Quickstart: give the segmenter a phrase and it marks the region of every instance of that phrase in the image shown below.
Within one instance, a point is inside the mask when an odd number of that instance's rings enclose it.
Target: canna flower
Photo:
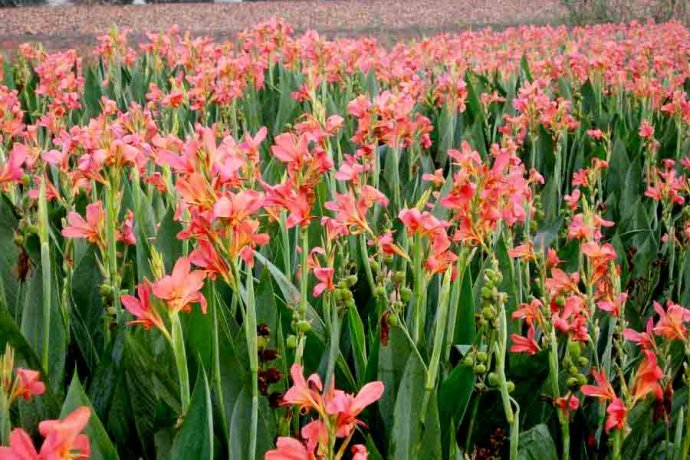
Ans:
[[[89,458],[90,452],[90,444],[89,439],[85,434],[80,434],[87,425],[91,414],[90,408],[82,406],[73,411],[62,420],[49,420],[40,422],[38,428],[40,433],[45,439],[40,451],[40,458],[51,459],[68,459]]]
[[[309,423],[302,428],[301,433],[302,438],[306,440],[306,447],[309,452],[313,452],[318,447],[325,448],[329,443],[329,433],[328,428],[323,421],[317,419]]]
[[[24,171],[22,167],[28,158],[28,155],[26,149],[13,148],[10,152],[7,161],[0,170],[0,184],[21,182],[24,175]]]
[[[336,435],[343,438],[348,437],[352,432],[357,424],[363,424],[356,417],[369,405],[375,402],[382,396],[384,389],[384,383],[377,381],[364,385],[357,395],[353,397],[354,396],[338,390],[333,397],[326,404],[326,412],[330,414],[337,415],[336,424]]]
[[[526,353],[530,355],[533,355],[540,351],[540,348],[538,344],[534,339],[535,335],[535,329],[533,325],[529,325],[527,338],[517,334],[511,334],[511,340],[513,344],[510,349],[510,352],[515,353]]]
[[[302,443],[295,439],[288,437],[279,437],[276,444],[276,448],[265,453],[265,460],[315,460],[316,458],[313,453],[308,450]]]
[[[333,267],[314,267],[314,276],[320,281],[313,289],[313,297],[318,297],[322,294],[324,290],[330,291],[335,290],[335,285],[333,281],[334,271]]]
[[[603,370],[598,371],[593,368],[592,373],[597,385],[585,385],[581,387],[582,393],[586,396],[597,398],[606,401],[612,401],[617,398],[612,386]]]
[[[37,396],[42,395],[45,391],[45,384],[40,379],[40,371],[18,368],[16,370],[17,379],[13,393],[12,399],[21,397],[25,400],[29,400],[33,396]]]
[[[313,374],[306,380],[303,375],[303,367],[296,363],[292,365],[290,372],[293,383],[292,387],[288,389],[283,397],[283,405],[296,405],[303,411],[312,409],[321,410],[323,405],[321,393],[323,389],[323,385],[318,374]]]
[[[636,343],[643,348],[649,349],[653,349],[655,347],[655,343],[653,333],[654,322],[653,318],[649,318],[646,324],[646,328],[645,332],[638,332],[632,329],[628,328],[624,329],[623,335],[626,340]]]
[[[621,430],[625,428],[627,424],[627,413],[628,411],[625,405],[620,398],[615,398],[608,406],[606,409],[607,416],[605,424],[605,429],[607,433],[613,430]]]
[[[5,460],[40,460],[41,457],[34,446],[30,436],[27,432],[20,428],[16,428],[10,433],[9,442],[9,446],[0,446],[0,459]]]
[[[90,204],[86,208],[86,220],[76,212],[72,211],[68,213],[67,218],[68,226],[62,229],[62,235],[67,238],[85,238],[88,242],[100,245],[103,245],[103,239],[102,235],[105,216],[101,200]]]
[[[126,323],[129,325],[141,324],[145,329],[149,329],[153,326],[164,332],[166,331],[163,321],[158,313],[151,303],[151,287],[149,281],[146,280],[137,286],[137,292],[138,298],[130,295],[122,295],[121,300],[122,304],[136,319]]]
[[[352,446],[352,460],[367,460],[368,458],[368,452],[365,446],[360,444],[359,444]]]
[[[652,351],[647,349],[643,349],[644,356],[642,362],[637,371],[633,382],[632,391],[633,400],[637,401],[652,393],[657,400],[663,399],[663,389],[660,382],[664,375],[657,363],[657,355]]]
[[[687,329],[684,323],[690,321],[690,310],[689,310],[668,300],[666,309],[665,311],[657,301],[653,302],[654,309],[660,316],[660,318],[652,330],[656,335],[661,336],[669,340],[678,340],[683,341],[687,340]]]
[[[153,284],[152,289],[153,294],[158,298],[166,302],[170,310],[176,312],[183,311],[189,311],[191,307],[190,303],[199,303],[204,314],[206,313],[206,299],[200,291],[203,287],[203,282],[206,276],[205,272],[200,270],[191,271],[191,265],[189,257],[182,257],[176,262],[171,275],[167,275]]]
[[[654,135],[654,127],[651,125],[649,123],[646,119],[643,119],[638,133],[641,138],[646,139],[651,139]]]

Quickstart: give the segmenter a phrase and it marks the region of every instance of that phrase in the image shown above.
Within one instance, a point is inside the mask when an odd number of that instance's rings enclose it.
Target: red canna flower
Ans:
[[[535,329],[533,325],[529,325],[527,338],[517,334],[511,334],[511,340],[513,344],[510,349],[510,352],[517,353],[526,353],[530,355],[533,355],[540,351],[540,348],[534,338],[535,336]]]
[[[368,452],[365,446],[360,444],[359,444],[352,446],[352,454],[353,452],[352,460],[367,460],[368,458]]]
[[[630,328],[626,328],[623,333],[624,339],[636,343],[643,348],[652,349],[656,347],[654,339],[653,330],[654,323],[653,318],[649,318],[647,322],[645,332],[638,332]]]
[[[184,310],[189,312],[191,303],[199,303],[204,314],[206,313],[206,299],[200,291],[203,287],[203,282],[206,276],[206,272],[199,270],[191,271],[191,265],[189,257],[182,257],[176,262],[171,275],[167,275],[153,284],[152,289],[154,295],[158,298],[165,301],[171,310],[177,312]]]
[[[382,396],[384,389],[384,384],[379,381],[368,383],[364,385],[357,395],[353,396],[339,390],[336,391],[333,397],[328,400],[326,404],[326,412],[330,414],[337,415],[336,424],[336,435],[343,438],[348,437],[354,429],[357,424],[363,424],[356,417],[369,405],[375,402]]]
[[[162,319],[156,310],[151,304],[151,287],[149,281],[146,280],[137,286],[137,292],[138,298],[130,295],[122,295],[121,300],[122,304],[136,319],[127,323],[131,325],[142,324],[145,329],[149,329],[153,326],[164,332],[166,331],[165,326]]]
[[[62,235],[67,238],[84,238],[91,243],[103,245],[103,240],[102,235],[105,216],[101,200],[91,204],[86,207],[86,219],[82,218],[77,212],[72,211],[67,214],[67,221],[69,225],[62,230]]]
[[[660,382],[664,375],[657,363],[657,355],[652,351],[644,348],[642,351],[644,355],[642,362],[637,370],[633,381],[632,392],[633,400],[637,401],[652,393],[657,400],[663,399],[663,389]]]
[[[646,139],[651,139],[654,135],[654,127],[651,125],[649,123],[646,119],[643,119],[638,133],[641,138]]]
[[[625,405],[620,398],[615,398],[608,406],[606,410],[607,416],[605,427],[606,432],[608,433],[612,430],[623,430],[627,424],[627,413],[628,411]]]
[[[612,386],[603,370],[599,371],[593,368],[592,373],[597,385],[585,385],[580,388],[582,392],[585,396],[594,397],[606,401],[610,401],[615,400],[616,396]]]

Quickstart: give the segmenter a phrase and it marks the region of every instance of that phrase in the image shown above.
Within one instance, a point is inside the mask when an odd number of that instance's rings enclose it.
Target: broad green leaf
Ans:
[[[171,458],[178,460],[191,459],[214,459],[213,420],[212,407],[209,387],[205,371],[201,368],[195,387],[193,391],[189,408],[183,419],[182,424],[174,439],[171,454]]]
[[[520,460],[558,460],[558,455],[556,446],[546,424],[539,424],[520,434],[519,441],[519,450],[518,454]]]

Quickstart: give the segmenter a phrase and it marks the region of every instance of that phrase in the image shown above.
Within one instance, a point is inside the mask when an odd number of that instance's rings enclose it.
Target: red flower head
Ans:
[[[204,314],[206,313],[206,299],[200,291],[203,287],[203,282],[206,276],[205,272],[200,270],[191,271],[191,265],[189,257],[182,257],[176,262],[171,275],[167,275],[153,284],[152,289],[154,295],[158,298],[165,301],[170,309],[177,312],[184,310],[189,311],[191,303],[199,303]]]

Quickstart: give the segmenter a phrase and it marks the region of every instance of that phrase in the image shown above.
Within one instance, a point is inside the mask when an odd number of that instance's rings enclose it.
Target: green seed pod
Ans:
[[[24,243],[24,239],[23,235],[19,234],[16,234],[14,237],[14,243],[18,246],[22,246]]]
[[[377,260],[370,259],[370,262],[369,262],[371,270],[374,272],[378,272],[380,269],[380,265]]]
[[[463,361],[463,364],[468,367],[473,367],[474,365],[474,359],[470,356],[469,355],[465,357]]]
[[[483,364],[478,364],[473,367],[473,372],[476,374],[481,375],[485,373],[486,371],[487,370],[485,365]]]
[[[500,382],[500,379],[497,373],[494,372],[490,372],[488,376],[488,382],[490,386],[498,386]]]
[[[340,289],[336,289],[333,293],[333,299],[337,302],[341,301],[342,299],[342,293]]]
[[[394,262],[394,257],[391,255],[389,255],[384,258],[384,263],[389,266]]]
[[[566,355],[562,361],[562,364],[564,368],[568,368],[573,365],[573,363],[570,357],[571,356]]]
[[[405,280],[405,272],[403,271],[396,271],[393,275],[393,280],[394,282],[399,284],[404,282]]]
[[[579,373],[579,369],[575,366],[571,366],[570,368],[569,366],[568,372],[570,375],[575,376]]]
[[[580,385],[579,380],[577,377],[569,377],[566,382],[568,387],[572,389],[575,388],[576,388]]]
[[[506,384],[506,388],[508,392],[508,393],[512,393],[515,389],[515,385],[514,382],[511,381],[507,381]]]
[[[481,294],[482,298],[487,299],[491,299],[492,297],[492,290],[491,288],[487,286],[483,286],[481,289]]]
[[[587,377],[583,374],[579,374],[577,377],[579,385],[581,386],[587,384]]]
[[[569,353],[574,359],[578,359],[580,356],[581,352],[581,348],[579,343],[577,342],[570,342],[568,345],[568,349]]]
[[[409,287],[403,287],[400,292],[401,300],[406,303],[409,303],[412,298],[413,292]]]
[[[286,347],[290,349],[292,349],[296,348],[297,344],[297,340],[296,336],[291,334],[292,335],[288,335],[286,341]]]
[[[310,331],[311,330],[311,326],[309,322],[304,320],[299,320],[296,325],[298,330],[301,332],[305,333]]]
[[[353,274],[351,275],[350,275],[346,278],[348,286],[351,287],[355,286],[358,280],[357,276]]]
[[[582,367],[586,367],[588,366],[590,362],[588,358],[583,356],[581,356],[578,358],[578,362]]]
[[[395,301],[392,303],[392,307],[397,311],[398,311],[402,310],[404,306],[403,302],[399,301]]]
[[[486,362],[488,359],[487,353],[482,351],[478,351],[476,354],[476,357],[479,362]]]
[[[100,291],[101,295],[105,297],[109,297],[112,296],[113,292],[112,286],[106,283],[105,283],[100,286]]]
[[[345,307],[349,309],[354,309],[355,307],[355,303],[354,299],[350,298],[345,301]]]
[[[489,306],[482,308],[481,313],[484,319],[490,320],[495,317],[495,312],[493,308]]]
[[[342,292],[342,298],[346,301],[350,300],[354,297],[353,296],[352,292],[348,289],[343,289]]]
[[[393,314],[389,314],[388,316],[387,314],[387,320],[388,324],[392,327],[394,327],[398,326],[399,322],[397,315]]]
[[[386,293],[385,289],[384,287],[379,285],[375,289],[374,295],[378,298],[382,298],[385,297]]]

